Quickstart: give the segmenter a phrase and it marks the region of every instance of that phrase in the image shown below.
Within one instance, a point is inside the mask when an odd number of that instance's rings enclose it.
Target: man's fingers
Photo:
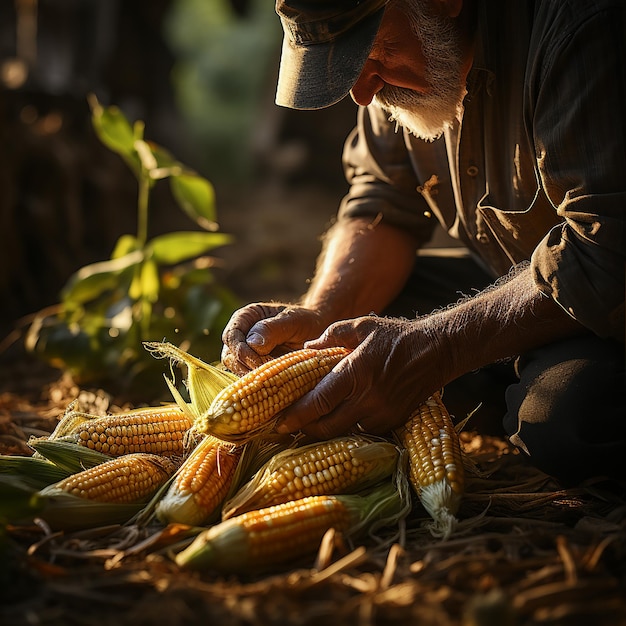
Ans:
[[[317,384],[315,388],[283,411],[277,430],[282,433],[296,432],[305,429],[308,425],[333,411],[341,402],[346,395],[346,385],[351,385],[341,373],[331,371]]]
[[[258,354],[243,342],[236,345],[234,349],[230,349],[229,345],[224,345],[222,350],[221,359],[222,363],[230,370],[238,375],[242,375],[257,367],[271,358],[271,357],[262,356]]]
[[[329,413],[318,420],[311,423],[302,429],[304,433],[317,440],[326,440],[341,436],[351,432],[356,432],[355,425],[355,421],[356,417],[347,409],[345,402]]]
[[[350,349],[354,349],[364,340],[368,333],[369,323],[369,318],[358,318],[353,320],[348,320],[336,322],[331,325],[316,339],[307,342],[303,345],[308,348],[318,349],[327,347],[342,346]]]
[[[343,342],[342,341],[339,335],[336,331],[338,324],[336,323],[329,327],[316,339],[308,341],[304,343],[304,348],[319,349],[341,346],[350,348],[355,346],[350,346]]]
[[[268,356],[277,346],[284,345],[296,346],[300,347],[305,339],[311,335],[309,328],[312,324],[313,316],[311,311],[290,307],[286,307],[274,316],[260,320],[252,326],[246,336],[245,341],[259,354]]]

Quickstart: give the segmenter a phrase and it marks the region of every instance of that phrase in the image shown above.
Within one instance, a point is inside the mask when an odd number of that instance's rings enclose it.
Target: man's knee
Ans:
[[[626,447],[626,405],[624,385],[624,359],[623,346],[593,337],[587,336],[559,342],[532,352],[519,359],[518,366],[520,381],[506,390],[507,413],[504,419],[504,427],[512,442],[526,452],[536,467],[567,482],[575,482],[591,476],[600,474],[616,476],[624,470]]]

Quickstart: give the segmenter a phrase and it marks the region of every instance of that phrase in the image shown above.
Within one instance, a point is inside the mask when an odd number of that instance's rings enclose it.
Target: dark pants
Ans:
[[[624,363],[624,345],[589,334],[556,342],[528,352],[507,363],[495,364],[467,374],[447,385],[444,391],[444,402],[458,422],[479,406],[467,426],[478,431],[509,436],[511,442],[525,452],[536,467],[568,483],[578,482],[592,476],[623,477],[626,466],[626,382]],[[427,313],[438,307],[448,305],[489,285],[493,279],[469,257],[421,256],[417,260],[413,276],[403,292],[386,313],[408,317]]]

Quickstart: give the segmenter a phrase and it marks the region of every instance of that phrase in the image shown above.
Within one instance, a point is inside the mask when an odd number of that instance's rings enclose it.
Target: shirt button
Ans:
[[[471,177],[475,177],[478,173],[478,167],[472,165],[468,167],[466,171],[467,175]]]
[[[489,239],[486,233],[478,233],[476,236],[476,240],[481,243],[487,243]]]

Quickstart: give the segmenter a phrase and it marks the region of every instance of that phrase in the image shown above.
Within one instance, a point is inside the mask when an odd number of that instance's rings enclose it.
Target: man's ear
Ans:
[[[440,5],[441,10],[447,15],[452,18],[457,18],[463,8],[464,0],[435,0],[435,3]]]

